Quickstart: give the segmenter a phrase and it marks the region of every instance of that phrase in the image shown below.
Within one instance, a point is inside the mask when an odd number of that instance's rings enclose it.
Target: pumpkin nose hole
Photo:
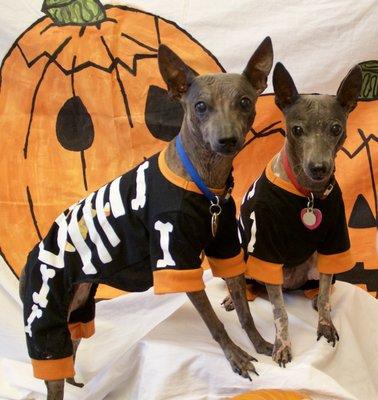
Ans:
[[[57,117],[56,130],[57,138],[62,147],[71,151],[83,151],[87,149],[92,145],[94,138],[94,129],[91,117],[79,96],[74,96],[66,101],[60,110]]]

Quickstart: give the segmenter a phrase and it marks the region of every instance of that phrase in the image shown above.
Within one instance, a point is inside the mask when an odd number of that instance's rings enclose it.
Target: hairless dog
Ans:
[[[35,376],[46,381],[49,400],[63,398],[65,378],[75,385],[73,367],[74,355],[81,337],[88,337],[93,333],[94,297],[97,284],[104,283],[129,291],[143,291],[154,285],[155,293],[186,292],[236,373],[250,379],[249,372],[256,372],[252,362],[254,358],[233,343],[214,311],[205,292],[202,279],[201,256],[203,251],[207,255],[214,274],[225,279],[232,294],[240,322],[258,353],[272,354],[273,345],[265,341],[256,329],[246,301],[244,276],[245,266],[237,233],[236,212],[229,185],[233,159],[241,148],[255,116],[255,104],[258,96],[264,90],[273,59],[273,52],[270,38],[266,38],[255,51],[242,74],[219,74],[199,76],[166,46],[160,45],[158,55],[159,68],[171,96],[180,100],[184,110],[184,117],[178,138],[170,142],[166,150],[146,160],[134,169],[111,182],[69,208],[58,217],[48,234],[31,252],[20,280],[20,294],[23,301],[26,338]],[[179,147],[189,159],[203,184],[214,198],[215,202],[209,200],[194,182],[178,151]]]

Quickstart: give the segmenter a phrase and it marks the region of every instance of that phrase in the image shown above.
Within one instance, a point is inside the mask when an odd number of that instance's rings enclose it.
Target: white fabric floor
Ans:
[[[299,294],[285,295],[289,318],[294,360],[286,369],[279,368],[269,357],[256,355],[246,336],[239,325],[235,312],[227,313],[219,305],[225,294],[224,283],[218,279],[212,279],[207,271],[207,292],[217,313],[235,342],[258,358],[257,369],[261,377],[253,376],[252,383],[233,373],[219,347],[212,339],[206,328],[185,295],[173,295],[155,296],[151,291],[123,296],[112,300],[100,302],[97,306],[96,333],[91,339],[83,341],[80,346],[76,366],[78,379],[86,384],[83,390],[66,384],[66,399],[145,400],[179,399],[184,400],[226,399],[241,392],[262,388],[286,388],[307,390],[314,400],[333,399],[378,400],[378,302],[362,290],[346,283],[337,283],[332,298],[334,323],[342,339],[335,349],[323,340],[316,342],[317,314],[312,309],[309,301]],[[45,399],[45,388],[43,382],[33,378],[24,338],[21,306],[18,300],[16,279],[0,264],[0,399]],[[263,299],[258,299],[250,305],[256,324],[266,339],[273,341],[274,328],[270,303]]]

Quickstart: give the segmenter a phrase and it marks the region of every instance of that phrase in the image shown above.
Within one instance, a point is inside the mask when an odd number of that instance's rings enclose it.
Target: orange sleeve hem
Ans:
[[[157,270],[153,272],[154,290],[155,294],[175,293],[180,292],[191,292],[203,290],[205,287],[202,277],[203,273],[202,267],[190,270],[183,270],[163,269]]]
[[[355,261],[350,250],[341,253],[329,255],[318,253],[317,258],[317,268],[319,272],[327,274],[332,274],[341,273],[349,270],[353,268],[355,264]]]
[[[261,281],[268,284],[283,285],[283,265],[264,261],[250,255],[247,261],[247,269],[246,274],[250,277],[256,280]]]
[[[231,278],[245,273],[246,269],[246,265],[244,261],[244,255],[242,251],[238,255],[231,258],[223,259],[208,257],[209,264],[212,270],[213,276],[217,277],[226,278]]]
[[[71,339],[76,340],[83,338],[88,338],[92,336],[95,332],[95,325],[94,320],[91,320],[91,321],[84,323],[83,322],[69,323],[68,326],[71,336]]]
[[[73,356],[70,356],[65,358],[59,359],[51,359],[39,360],[33,359],[31,360],[33,369],[34,376],[39,379],[48,380],[59,380],[69,378],[75,376]]]

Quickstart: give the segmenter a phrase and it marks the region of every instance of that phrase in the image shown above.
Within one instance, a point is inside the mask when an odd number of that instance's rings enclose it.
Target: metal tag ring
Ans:
[[[212,203],[209,208],[210,213],[213,215],[216,214],[214,215],[219,215],[221,213],[222,209],[220,205],[215,203]]]

